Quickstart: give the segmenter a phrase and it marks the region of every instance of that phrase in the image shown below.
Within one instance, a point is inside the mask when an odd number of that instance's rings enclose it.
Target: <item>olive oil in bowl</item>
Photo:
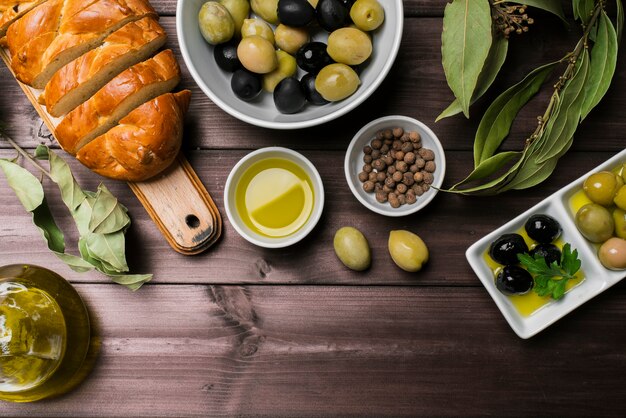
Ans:
[[[0,267],[0,400],[19,402],[27,402],[61,394],[75,386],[86,374],[87,360],[90,349],[91,331],[87,310],[76,290],[65,280],[53,272],[36,266],[20,265]]]
[[[281,158],[267,158],[253,163],[242,175],[237,185],[235,193],[236,209],[244,224],[251,230],[260,235],[271,238],[279,238],[292,235],[304,226],[312,214],[315,199],[314,190],[311,180],[304,170],[297,164],[292,161]]]

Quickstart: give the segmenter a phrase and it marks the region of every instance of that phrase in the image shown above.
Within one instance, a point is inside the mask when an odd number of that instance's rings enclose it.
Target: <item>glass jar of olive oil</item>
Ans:
[[[87,310],[77,291],[64,279],[52,271],[32,265],[11,265],[0,267],[0,400],[19,402],[29,402],[64,393],[79,383],[86,374],[85,369],[90,346],[90,323]]]

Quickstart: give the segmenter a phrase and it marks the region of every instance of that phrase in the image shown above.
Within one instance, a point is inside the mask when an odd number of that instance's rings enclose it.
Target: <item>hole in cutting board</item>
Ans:
[[[185,217],[185,222],[189,227],[193,229],[197,228],[200,224],[200,221],[197,216],[193,215],[194,214],[190,214]]]

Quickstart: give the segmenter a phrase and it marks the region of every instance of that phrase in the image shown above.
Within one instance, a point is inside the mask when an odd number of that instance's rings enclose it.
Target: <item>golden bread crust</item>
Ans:
[[[188,89],[174,94],[168,92],[138,107],[121,120],[118,125],[92,141],[81,149],[76,156],[80,162],[100,175],[118,180],[131,181],[142,181],[154,176],[166,169],[175,159],[181,147],[184,115],[189,105],[191,93]]]

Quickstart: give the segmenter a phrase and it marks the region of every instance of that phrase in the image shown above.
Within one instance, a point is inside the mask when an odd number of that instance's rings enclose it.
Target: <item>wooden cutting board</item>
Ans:
[[[222,233],[222,220],[215,203],[191,166],[181,153],[175,162],[163,173],[147,181],[141,182],[129,182],[128,185],[135,194],[172,248],[181,254],[190,255],[197,254],[205,250],[215,243]],[[56,126],[60,123],[61,119],[52,117],[37,100],[42,91],[30,87],[16,80],[50,131],[54,134]],[[0,48],[0,55],[13,75],[10,64],[10,56],[6,48]]]

